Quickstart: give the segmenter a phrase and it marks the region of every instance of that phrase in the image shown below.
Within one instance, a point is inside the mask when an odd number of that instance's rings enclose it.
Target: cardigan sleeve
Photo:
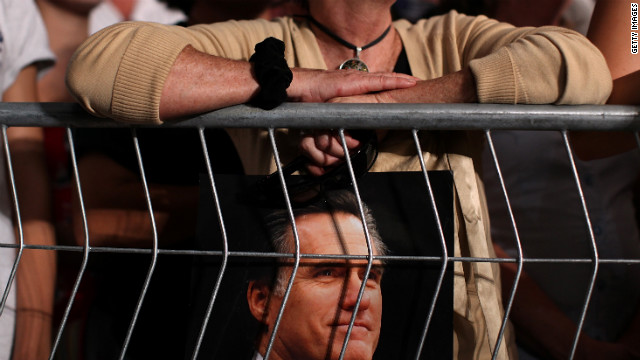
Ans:
[[[467,63],[475,77],[479,102],[485,103],[566,104],[602,104],[607,100],[612,88],[611,76],[604,58],[598,49],[579,33],[568,29],[550,26],[537,28],[528,27],[518,28],[483,17],[470,17],[453,13],[445,26],[451,27],[456,36],[456,45],[460,51],[462,65]]]
[[[187,28],[140,22],[127,22],[116,24],[95,34],[84,42],[74,54],[68,68],[66,80],[68,88],[81,105],[91,113],[98,116],[112,118],[116,120],[142,124],[161,123],[159,116],[159,103],[164,84],[175,61],[183,49],[189,45],[202,52],[231,59],[248,59],[253,52],[255,44],[270,36],[281,38],[286,37],[284,21],[274,22],[260,21],[235,21],[206,25],[199,25]]]
[[[158,108],[163,85],[173,63],[181,51],[189,44],[188,40],[174,34],[169,27],[156,24],[125,22],[104,29],[95,34],[83,43],[74,54],[68,66],[66,80],[69,90],[84,108],[94,115],[137,123],[159,123]]]
[[[448,14],[423,20],[413,25],[407,22],[397,22],[397,28],[405,41],[405,47],[415,76],[427,79],[436,78],[469,67],[475,78],[479,103],[538,104],[600,104],[605,102],[612,88],[611,76],[604,58],[598,49],[579,33],[561,27],[517,27],[481,16],[471,17],[452,11]]]

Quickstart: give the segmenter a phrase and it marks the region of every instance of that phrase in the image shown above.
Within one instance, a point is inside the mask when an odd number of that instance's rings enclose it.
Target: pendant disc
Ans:
[[[347,60],[340,65],[339,69],[352,69],[365,72],[369,72],[368,67],[363,61],[357,58],[353,58]]]

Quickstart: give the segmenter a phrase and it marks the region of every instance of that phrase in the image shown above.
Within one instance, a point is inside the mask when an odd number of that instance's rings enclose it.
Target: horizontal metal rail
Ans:
[[[234,258],[271,258],[292,259],[295,257],[290,253],[259,252],[241,251],[230,251],[226,252],[213,250],[192,250],[158,249],[158,255],[187,256],[211,256]],[[374,260],[380,260],[386,262],[411,262],[420,261],[441,263],[444,258],[440,256],[403,256],[385,255],[383,256],[373,256]],[[130,248],[98,246],[88,248],[92,254],[102,253],[152,254],[155,250],[148,248]],[[482,262],[505,263],[517,263],[518,259],[508,257],[504,258],[482,257],[461,257],[449,256],[445,259],[451,263],[456,262]],[[587,264],[595,262],[590,258],[539,258],[527,257],[526,263],[580,263]],[[368,255],[335,255],[301,254],[300,257],[306,259],[362,260],[368,260]],[[56,246],[34,245],[24,245],[24,250],[46,250],[72,252],[85,252],[84,246]],[[613,259],[601,258],[597,261],[603,264],[640,264],[640,259],[626,258],[619,258]],[[15,244],[0,244],[0,248],[20,248]]]
[[[557,106],[551,105],[452,104],[339,104],[285,103],[275,109],[267,111],[244,105],[233,106],[177,122],[164,123],[161,127],[214,127],[237,128],[336,128],[355,129],[378,128],[393,129],[474,130],[559,130],[640,131],[640,106],[602,105]],[[76,104],[68,103],[0,103],[0,124],[11,126],[70,127],[122,127],[123,125],[108,119],[93,117]]]

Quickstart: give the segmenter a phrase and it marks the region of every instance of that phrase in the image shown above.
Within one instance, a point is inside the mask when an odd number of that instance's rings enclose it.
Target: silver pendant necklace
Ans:
[[[387,36],[391,28],[390,24],[381,35],[370,43],[360,47],[356,46],[349,42],[341,38],[316,20],[311,16],[307,16],[308,19],[321,30],[328,35],[341,44],[355,51],[355,57],[344,61],[339,67],[339,69],[354,69],[360,71],[368,72],[369,70],[365,62],[360,59],[360,53],[364,50],[369,48],[377,44]]]

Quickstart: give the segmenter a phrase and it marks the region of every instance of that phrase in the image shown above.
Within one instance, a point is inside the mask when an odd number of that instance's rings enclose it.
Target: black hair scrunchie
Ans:
[[[260,92],[251,100],[251,104],[266,110],[271,110],[287,100],[287,95],[286,90],[292,81],[293,75],[284,58],[284,42],[272,37],[270,37],[255,45],[255,52],[248,60],[254,64],[254,73],[257,81],[260,86]]]

